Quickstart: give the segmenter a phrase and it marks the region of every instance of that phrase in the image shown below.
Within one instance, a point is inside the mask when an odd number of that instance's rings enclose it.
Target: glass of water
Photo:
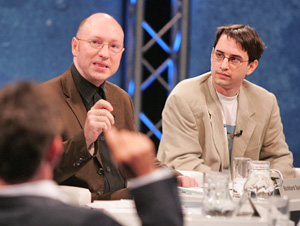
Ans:
[[[249,171],[249,163],[251,160],[250,158],[238,157],[237,158],[233,158],[232,171],[232,187],[233,197],[236,198],[240,198],[242,194],[244,189],[244,185],[248,177]]]

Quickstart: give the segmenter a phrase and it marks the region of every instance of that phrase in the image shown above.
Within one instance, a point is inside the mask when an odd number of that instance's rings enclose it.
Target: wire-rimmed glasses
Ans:
[[[104,45],[108,45],[108,49],[111,50],[109,51],[115,54],[119,53],[123,50],[123,46],[120,44],[115,42],[111,43],[105,43],[98,40],[89,40],[81,39],[77,37],[76,38],[77,40],[82,41],[89,43],[92,48],[98,49],[102,49]]]
[[[225,56],[222,52],[214,51],[213,52],[213,57],[216,61],[221,62],[226,58],[228,59],[228,63],[232,66],[234,67],[238,67],[241,63],[245,62],[249,62],[249,60],[243,60],[236,56],[225,57]]]

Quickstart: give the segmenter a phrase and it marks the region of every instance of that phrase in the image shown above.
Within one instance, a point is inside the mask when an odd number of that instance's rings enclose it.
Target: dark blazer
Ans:
[[[65,123],[65,132],[63,137],[64,141],[64,151],[59,165],[54,172],[54,179],[60,184],[83,187],[87,188],[91,191],[93,199],[112,199],[129,198],[128,193],[123,191],[122,190],[112,194],[103,194],[104,186],[104,175],[99,170],[101,166],[101,159],[98,151],[95,156],[91,156],[87,149],[83,130],[86,118],[87,111],[75,84],[71,72],[71,67],[65,73],[40,85],[51,92],[57,100],[57,105],[60,109]],[[119,129],[135,130],[134,125],[134,117],[133,104],[129,95],[123,90],[117,86],[107,81],[105,82],[105,90],[107,101],[111,103],[114,109],[112,113],[115,118],[115,126]]]
[[[64,226],[68,225],[77,226],[86,225],[91,226],[95,225],[108,226],[121,225],[103,213],[97,210],[94,210],[67,205],[59,201],[48,198],[35,196],[4,197],[0,195],[0,226],[16,226],[20,225],[33,226]],[[162,225],[163,226],[178,226],[183,225],[183,219],[177,190],[176,179],[174,178],[170,178],[141,187],[132,191],[136,202],[137,210],[143,225],[154,226]]]

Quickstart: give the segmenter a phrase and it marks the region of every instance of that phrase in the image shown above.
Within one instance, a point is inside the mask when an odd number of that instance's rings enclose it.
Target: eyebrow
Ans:
[[[229,58],[233,57],[243,59],[242,56],[233,54],[234,55],[229,55]],[[226,54],[222,51],[218,50],[215,51],[221,53],[225,55]]]
[[[100,40],[103,41],[103,37],[97,36],[91,36],[89,39],[89,40],[94,39]],[[123,42],[116,39],[113,39],[109,42],[112,43],[121,43]]]

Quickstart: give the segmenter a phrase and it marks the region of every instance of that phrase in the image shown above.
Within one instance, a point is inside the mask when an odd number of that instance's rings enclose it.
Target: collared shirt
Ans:
[[[82,98],[84,104],[87,110],[87,111],[94,105],[95,101],[93,98],[95,93],[98,93],[102,99],[106,99],[104,86],[105,88],[105,82],[104,82],[98,87],[97,87],[88,81],[84,78],[80,74],[76,68],[74,64],[72,64],[71,71],[75,84]]]
[[[95,103],[97,101],[93,98],[95,98],[95,95],[97,92],[102,99],[106,99],[104,87],[105,82],[104,82],[98,87],[97,87],[88,81],[79,73],[74,64],[72,64],[71,69],[72,76],[76,86],[80,94],[87,111],[89,111]],[[88,150],[92,156],[95,154],[95,145],[91,145],[88,149]]]
[[[38,181],[30,182],[18,184],[8,185],[1,187],[0,188],[0,196],[36,196],[45,197],[61,201],[67,203],[70,201],[68,197],[60,191],[58,186],[54,181],[50,180],[40,180]]]

